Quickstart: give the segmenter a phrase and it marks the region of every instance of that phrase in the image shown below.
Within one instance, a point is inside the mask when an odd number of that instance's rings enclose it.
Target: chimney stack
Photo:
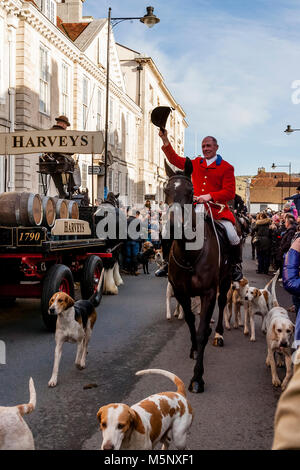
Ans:
[[[61,2],[57,4],[57,14],[61,19],[63,23],[78,23],[82,22],[83,18],[82,19],[82,14],[83,2],[86,0],[61,0]]]

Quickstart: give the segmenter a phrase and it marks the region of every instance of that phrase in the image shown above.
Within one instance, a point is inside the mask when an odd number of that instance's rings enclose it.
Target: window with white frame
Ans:
[[[38,5],[41,9],[44,14],[52,23],[56,24],[56,13],[57,7],[56,0],[39,0],[37,3]]]
[[[83,129],[86,129],[88,116],[88,98],[89,86],[89,82],[88,78],[84,76],[83,78],[82,87],[82,116],[83,120],[82,123]]]
[[[97,97],[97,121],[96,128],[99,132],[102,128],[102,90],[98,88]]]
[[[69,86],[69,81],[70,67],[64,62],[62,63],[61,74],[61,110],[62,114],[68,116],[69,114],[69,104],[70,100],[69,93],[70,93]]]
[[[49,65],[50,57],[49,51],[44,45],[40,44],[40,88],[39,107],[39,111],[44,113],[49,114],[50,110],[50,105],[49,107],[50,99],[50,80]]]
[[[5,102],[5,93],[4,74],[4,23],[3,18],[0,18],[0,104],[4,104]]]

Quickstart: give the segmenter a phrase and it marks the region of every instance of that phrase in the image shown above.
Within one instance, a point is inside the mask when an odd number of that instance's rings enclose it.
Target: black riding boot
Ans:
[[[232,281],[239,281],[243,278],[242,265],[241,266],[242,261],[241,248],[240,244],[236,245],[231,245],[230,250],[230,256],[232,267]]]
[[[172,241],[163,239],[162,242],[162,243],[163,265],[155,272],[155,276],[160,277],[166,277],[168,274],[168,262],[170,250],[172,242]]]

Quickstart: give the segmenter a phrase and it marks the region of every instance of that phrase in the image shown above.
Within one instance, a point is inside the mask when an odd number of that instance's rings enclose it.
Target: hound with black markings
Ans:
[[[35,409],[36,403],[36,393],[33,380],[31,377],[29,383],[30,399],[29,403],[10,407],[0,407],[0,450],[33,450],[35,449],[33,436],[31,431],[23,418],[24,415],[30,413]]]
[[[191,406],[187,400],[184,383],[174,374],[160,369],[150,369],[137,372],[136,375],[151,374],[161,374],[173,381],[177,387],[177,392],[166,392],[152,395],[142,401],[137,403],[131,407],[125,404],[119,403],[114,403],[101,407],[97,414],[103,436],[101,450],[152,450],[157,443],[162,443],[162,450],[167,450],[172,440],[177,449],[186,449],[187,433],[192,423],[193,415]]]
[[[246,301],[248,301],[248,309],[245,310],[244,329],[244,334],[249,335],[248,322],[250,318],[250,324],[251,334],[250,341],[255,341],[255,323],[254,316],[259,314],[262,318],[262,331],[264,328],[264,324],[265,318],[270,309],[278,305],[276,297],[274,299],[275,285],[279,275],[279,269],[275,275],[266,285],[263,289],[259,289],[255,287],[248,287],[245,298]],[[272,283],[272,291],[267,290]]]
[[[101,289],[104,273],[103,268],[101,274],[95,293],[91,296],[89,300],[80,300],[75,302],[73,298],[63,292],[57,292],[50,298],[48,314],[57,316],[55,339],[56,343],[54,363],[52,375],[48,383],[48,387],[55,387],[57,383],[58,372],[62,351],[63,342],[77,343],[77,352],[75,364],[79,370],[85,368],[87,351],[88,345],[97,316],[95,308],[99,305],[102,297]]]

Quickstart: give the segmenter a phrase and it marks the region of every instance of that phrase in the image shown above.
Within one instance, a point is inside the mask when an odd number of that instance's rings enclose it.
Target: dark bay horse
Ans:
[[[199,393],[204,391],[203,375],[204,371],[203,363],[205,346],[212,331],[210,326],[210,322],[218,295],[219,316],[216,328],[215,345],[223,346],[223,313],[227,300],[227,295],[231,282],[231,267],[228,256],[223,248],[219,263],[219,247],[215,231],[211,221],[204,219],[204,244],[200,250],[186,250],[186,239],[173,239],[170,251],[168,278],[174,290],[174,295],[183,308],[186,322],[190,331],[192,345],[190,355],[192,359],[196,353],[196,363],[189,387],[190,392]],[[193,168],[191,160],[187,158],[186,160],[184,172],[179,171],[175,172],[166,164],[166,171],[169,179],[165,188],[165,201],[169,208],[169,215],[172,207],[175,203],[181,206],[183,215],[183,209],[186,204],[192,205],[192,222],[196,220],[193,202],[193,185],[191,179]],[[201,311],[200,322],[197,332],[195,325],[195,317],[191,309],[191,297],[201,296]],[[172,213],[169,218],[170,227],[172,227]],[[182,216],[182,225],[184,221]]]

